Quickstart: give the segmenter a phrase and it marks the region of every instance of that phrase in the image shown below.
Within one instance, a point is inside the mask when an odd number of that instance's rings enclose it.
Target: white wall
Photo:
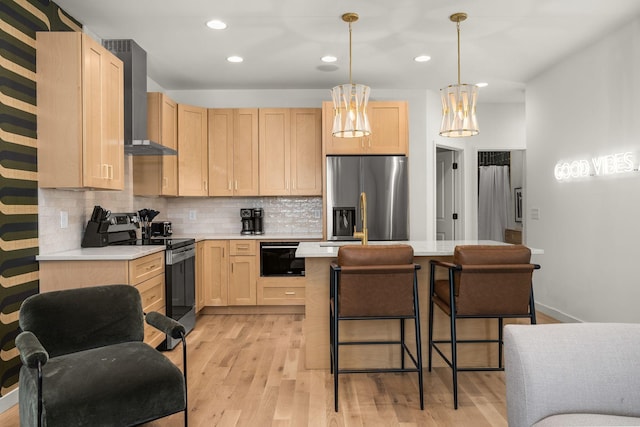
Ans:
[[[546,306],[549,313],[585,321],[640,322],[638,274],[640,228],[637,221],[640,216],[640,173],[636,171],[617,177],[592,176],[570,182],[558,182],[554,177],[554,167],[558,161],[568,161],[630,151],[640,154],[638,118],[640,114],[640,22],[635,21],[576,54],[529,82],[526,95],[527,115],[526,193],[525,206],[527,244],[544,249],[545,253],[539,260],[543,268],[536,273],[535,288],[537,302]],[[532,209],[539,209],[539,220],[531,219]]]

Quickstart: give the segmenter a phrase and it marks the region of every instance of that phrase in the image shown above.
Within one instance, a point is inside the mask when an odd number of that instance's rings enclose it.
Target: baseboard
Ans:
[[[0,414],[6,411],[14,406],[18,403],[18,387],[0,398]]]
[[[536,311],[539,311],[563,323],[583,323],[583,321],[579,319],[573,317],[565,313],[540,303],[536,303]]]

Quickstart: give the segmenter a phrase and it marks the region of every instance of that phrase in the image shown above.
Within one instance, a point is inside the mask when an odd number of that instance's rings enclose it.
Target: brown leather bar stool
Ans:
[[[334,376],[334,410],[338,412],[338,375],[348,373],[405,372],[418,372],[420,408],[424,408],[421,347],[417,273],[420,265],[413,263],[413,247],[406,245],[376,245],[372,246],[348,245],[339,248],[337,261],[330,265],[330,347],[331,371]],[[380,368],[340,369],[339,364],[339,347],[349,345],[400,345],[401,368]],[[339,325],[341,321],[360,320],[379,320],[381,319],[398,319],[400,328],[400,338],[382,341],[372,340],[341,341],[339,335]],[[414,319],[416,342],[416,355],[412,354],[405,342],[405,319]],[[411,361],[413,366],[405,367],[405,354]]]
[[[530,263],[531,251],[523,245],[472,245],[455,247],[452,263],[435,260],[430,260],[429,332],[428,371],[432,369],[432,349],[436,351],[452,369],[454,406],[456,410],[458,406],[457,373],[461,371],[491,371],[504,370],[503,361],[503,318],[529,318],[532,324],[536,323],[535,309],[532,285],[533,269],[540,269],[539,265]],[[480,367],[458,367],[457,354],[457,346],[461,343],[498,343],[498,366]],[[463,318],[498,318],[498,339],[458,339],[456,335],[456,320]],[[438,306],[442,311],[450,317],[450,340],[433,340],[434,305]],[[448,269],[448,279],[436,280],[436,267]],[[447,358],[438,344],[451,344],[451,359]]]

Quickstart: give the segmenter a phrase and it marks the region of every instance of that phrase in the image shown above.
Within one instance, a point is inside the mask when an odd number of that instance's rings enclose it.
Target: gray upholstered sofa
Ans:
[[[590,323],[529,325],[506,325],[504,332],[506,383],[508,422],[510,427],[534,426],[538,427],[561,426],[640,426],[640,324]]]

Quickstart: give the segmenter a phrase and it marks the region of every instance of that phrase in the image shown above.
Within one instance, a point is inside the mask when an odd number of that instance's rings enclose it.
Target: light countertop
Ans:
[[[41,254],[35,257],[37,261],[86,261],[133,260],[157,252],[162,251],[166,248],[161,245],[136,246],[124,245],[116,245],[97,248],[82,248],[46,254]],[[256,240],[294,241],[307,240],[320,240],[322,237],[321,233],[271,233],[260,235],[218,234],[196,233],[192,234],[175,234],[171,237],[178,238],[195,238],[196,241],[211,240],[235,240],[237,239]]]
[[[451,240],[447,241],[433,240],[425,240],[419,241],[415,240],[394,242],[386,241],[380,241],[368,242],[372,245],[408,244],[413,247],[415,256],[448,256],[453,255],[455,246],[462,245],[507,245],[507,243],[487,240]],[[331,258],[336,257],[339,246],[350,244],[359,246],[360,242],[356,241],[341,242],[337,241],[323,241],[321,242],[301,242],[296,252],[296,257],[305,258]],[[532,255],[543,254],[544,250],[531,248]]]
[[[322,240],[322,233],[267,233],[259,235],[242,235],[239,233],[213,234],[215,233],[181,233],[178,235],[176,234],[172,237],[185,237],[194,238],[198,241],[205,240],[272,240],[283,241],[318,240]]]
[[[36,256],[36,261],[93,261],[132,260],[152,254],[157,252],[164,251],[165,247],[161,245],[152,245],[138,246],[120,245],[118,246],[108,246],[96,248],[81,248],[48,254],[43,254]]]

